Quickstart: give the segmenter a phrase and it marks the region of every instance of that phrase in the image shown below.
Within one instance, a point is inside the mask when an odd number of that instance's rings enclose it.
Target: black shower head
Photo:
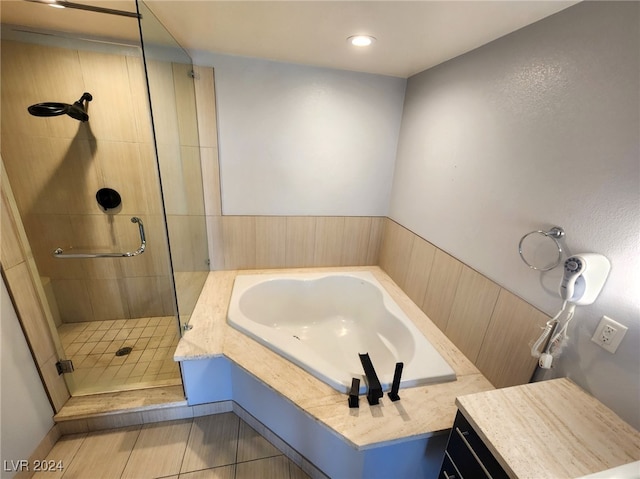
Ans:
[[[31,115],[42,117],[51,117],[66,114],[77,120],[84,122],[88,121],[89,117],[86,111],[84,103],[92,100],[92,95],[86,91],[79,100],[72,105],[64,103],[50,102],[41,103],[29,106],[28,110]]]

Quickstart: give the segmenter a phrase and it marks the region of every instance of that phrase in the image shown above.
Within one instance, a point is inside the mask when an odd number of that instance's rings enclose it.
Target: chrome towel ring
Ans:
[[[547,231],[539,230],[530,232],[524,235],[520,240],[518,249],[521,258],[528,267],[535,270],[548,271],[559,265],[561,261],[562,249],[558,239],[565,237],[565,233],[563,228],[556,226]],[[538,267],[533,265],[525,259],[523,252],[522,246],[525,239],[533,234],[541,235],[551,239],[555,244],[557,248],[557,257],[555,262],[551,266],[545,267]]]

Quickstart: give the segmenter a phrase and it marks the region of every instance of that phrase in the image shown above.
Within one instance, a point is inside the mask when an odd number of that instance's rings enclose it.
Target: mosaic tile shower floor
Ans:
[[[58,326],[58,333],[67,358],[72,360],[75,370],[68,378],[73,395],[81,395],[182,384],[178,363],[173,361],[173,354],[179,340],[177,321],[173,316],[69,323]],[[126,347],[132,348],[129,353],[119,356],[115,353]]]

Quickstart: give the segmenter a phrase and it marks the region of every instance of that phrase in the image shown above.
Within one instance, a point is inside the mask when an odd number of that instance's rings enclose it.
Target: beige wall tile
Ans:
[[[224,260],[224,241],[222,231],[222,216],[207,216],[206,218],[209,255],[211,263],[210,266],[211,270],[221,270],[225,269]]]
[[[167,217],[167,224],[169,232],[169,236],[172,247],[171,251],[174,271],[183,272],[208,270],[209,268],[207,261],[209,257],[207,239],[206,225],[204,216],[193,216],[171,215]]]
[[[79,252],[88,253],[117,252],[122,251],[116,228],[116,222],[120,222],[125,219],[114,215],[90,215],[86,214],[69,216],[68,221],[69,228],[65,238],[60,238],[62,248],[69,253]],[[60,277],[58,270],[63,269],[68,265],[76,265],[82,268],[83,275],[75,278],[96,278],[103,279],[121,277],[121,259],[100,258],[96,259],[84,259],[52,258],[57,273],[53,277]],[[56,225],[55,217],[45,218],[34,218],[34,229],[43,224],[50,225],[49,230]],[[51,255],[48,249],[45,253]],[[45,258],[41,258],[44,263]]]
[[[93,314],[94,320],[106,320],[118,318],[127,318],[131,317],[129,312],[124,280],[118,279],[89,279],[85,281]]]
[[[94,160],[100,179],[100,187],[106,187],[114,189],[119,193],[122,199],[121,208],[116,211],[120,214],[133,214],[144,215],[161,213],[160,192],[155,161],[149,150],[147,145],[143,145],[142,153],[138,144],[119,141],[111,141],[100,140],[90,143],[94,152]],[[96,188],[92,193],[91,201],[94,213],[102,212],[95,199]]]
[[[159,143],[176,145],[180,144],[175,93],[173,79],[173,71],[171,63],[149,60],[147,63],[147,69],[151,102],[153,106],[155,135]]]
[[[184,146],[192,146],[199,147],[198,130],[195,91],[192,67],[190,64],[172,63],[174,87],[175,88],[176,108],[177,113],[180,144]]]
[[[129,83],[131,91],[132,102],[131,107],[134,113],[134,117],[136,124],[137,138],[138,142],[149,144],[153,143],[153,135],[151,117],[146,84],[146,79],[143,62],[141,57],[127,56],[125,58],[129,75]]]
[[[47,320],[45,316],[38,296],[26,263],[22,263],[4,271],[8,288],[14,303],[23,328],[39,365],[42,364],[56,352]]]
[[[67,101],[62,99],[54,100],[43,97],[38,85],[38,78],[33,72],[33,57],[38,55],[38,47],[34,45],[2,40],[1,45],[2,52],[1,61],[2,80],[1,99],[2,104],[1,113],[1,120],[3,127],[3,144],[5,140],[4,134],[6,125],[13,125],[16,131],[29,131],[38,136],[49,136],[48,123],[42,118],[38,118],[25,113],[26,108],[30,105],[46,101]]]
[[[220,180],[219,167],[218,152],[217,148],[201,148],[200,152],[202,168],[202,177],[205,213],[207,215],[222,215],[221,206]]]
[[[371,230],[366,265],[379,265],[380,251],[385,221],[386,223],[386,218],[382,217],[371,217]]]
[[[214,74],[214,70],[209,67],[194,66],[193,69],[196,74],[195,85],[195,91],[197,106],[199,141],[201,147],[207,147],[217,149],[217,133],[216,110],[216,104]]]
[[[49,187],[51,178],[55,175],[57,161],[62,160],[55,158],[52,151],[53,147],[50,138],[42,137],[34,137],[16,132],[4,126],[2,130],[2,157],[15,197],[18,207],[22,214],[51,212],[56,206],[50,203],[54,195],[43,195]]]
[[[181,146],[181,160],[184,182],[183,187],[185,191],[186,203],[186,214],[191,215],[205,215],[204,204],[203,181],[200,154],[200,148],[191,146]]]
[[[180,145],[176,143],[168,143],[160,139],[157,144],[159,165],[162,177],[172,181],[163,181],[163,188],[162,192],[167,214],[186,214],[187,210],[187,203],[182,166],[180,161],[181,151]]]
[[[174,299],[172,284],[170,276],[151,276],[147,277],[131,277],[123,279],[127,293],[128,308],[130,313],[130,318],[138,318],[152,316],[169,316],[175,314]]]
[[[501,289],[495,308],[477,359],[476,364],[481,371],[495,387],[499,388],[528,383],[535,369],[537,360],[530,355],[531,346],[536,340],[549,317],[526,302],[508,291]]]
[[[427,315],[442,331],[446,330],[463,264],[454,258],[440,250],[436,249],[428,285],[425,295],[424,301],[421,308]]]
[[[62,321],[68,322],[94,321],[93,312],[87,288],[84,280],[68,279],[52,279],[51,283],[56,298]],[[62,262],[68,260],[58,260]]]
[[[81,97],[84,90],[83,80],[76,51],[33,44],[2,41],[2,69],[3,73],[2,104],[2,120],[3,127],[10,124],[20,131],[29,131],[38,136],[52,136],[70,138],[76,136],[80,128],[80,123],[70,118],[38,118],[25,113],[26,107],[33,104],[49,101],[72,103]]]
[[[98,177],[93,164],[89,142],[81,139],[49,138],[38,138],[24,132],[15,132],[3,126],[3,141],[2,150],[7,170],[21,214],[46,213],[55,214],[96,212],[95,192],[98,188]]]
[[[72,139],[56,138],[51,138],[49,143],[51,159],[50,167],[55,168],[42,189],[37,190],[38,198],[36,205],[38,212],[55,214],[66,213],[96,213],[100,210],[95,198],[96,191],[102,186],[95,160],[96,153],[90,141],[77,138]]]
[[[286,217],[262,216],[255,217],[256,233],[256,268],[276,268],[283,267],[286,263]]]
[[[405,280],[411,255],[411,250],[414,234],[394,221],[387,218],[385,222],[380,253],[380,267],[387,272],[392,279],[402,288],[405,284]]]
[[[160,190],[160,183],[158,179],[158,164],[155,145],[154,143],[138,143],[140,159],[140,168],[136,170],[140,176],[140,181],[144,181],[139,186],[142,191],[142,197],[146,203],[151,203],[146,207],[146,211],[157,213],[162,213],[162,203],[163,199]],[[133,208],[132,206],[131,210],[141,212],[143,208]],[[165,178],[165,183],[168,182],[166,177],[162,177]]]
[[[119,262],[125,277],[144,276],[164,276],[170,274],[170,266],[168,250],[168,244],[163,215],[146,215],[141,217],[144,227],[146,239],[146,247],[145,252],[135,257],[119,258]],[[118,215],[114,223],[119,246],[124,251],[132,251],[137,249],[141,244],[139,225],[131,222],[131,217]]]
[[[339,266],[342,258],[342,247],[344,235],[344,217],[317,217],[316,220],[314,253],[313,266]]]
[[[169,215],[167,218],[167,226],[169,234],[170,244],[176,246],[171,249],[171,255],[174,271],[181,272],[191,271],[193,263],[190,248],[190,234],[188,220],[188,216],[176,215]]]
[[[54,258],[52,254],[55,249],[60,248],[66,251],[77,244],[70,217],[66,215],[27,215],[23,219],[34,257],[41,275],[59,279],[75,279],[84,277],[86,273],[83,262],[77,259],[64,259]]]
[[[3,185],[1,197],[1,221],[0,230],[2,235],[1,248],[1,256],[3,268],[8,269],[25,260],[26,253],[22,248],[18,230],[17,220],[14,215],[15,209],[11,207],[10,200],[7,196],[8,193],[4,187],[5,183],[3,177]]]
[[[419,305],[423,303],[435,255],[436,249],[433,245],[415,234],[414,236],[410,259],[403,289],[414,302]]]
[[[222,216],[222,231],[224,246],[224,269],[253,269],[256,262],[256,236],[255,217],[251,216]]]
[[[315,246],[316,217],[286,217],[287,232],[286,233],[286,267],[307,267],[313,265]]]
[[[475,363],[488,327],[497,299],[500,290],[499,286],[480,274],[465,265],[462,269],[458,286],[445,332],[447,336],[471,361]]]
[[[117,55],[82,50],[77,52],[79,58],[86,91],[93,95],[93,99],[90,103],[87,110],[90,117],[88,124],[91,130],[91,134],[98,140],[107,140],[132,142],[137,140],[137,129],[132,106],[133,102],[131,92],[126,57]],[[118,114],[114,115],[115,110]]]
[[[372,217],[344,217],[344,230],[341,255],[339,264],[344,266],[357,265],[367,265],[367,261],[371,231]]]

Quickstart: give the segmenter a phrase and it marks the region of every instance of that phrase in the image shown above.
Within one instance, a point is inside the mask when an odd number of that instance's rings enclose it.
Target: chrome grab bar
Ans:
[[[146,240],[143,222],[139,217],[132,217],[130,222],[138,224],[141,243],[139,248],[136,250],[131,252],[115,253],[65,253],[61,248],[57,248],[52,254],[55,258],[103,258],[126,257],[133,257],[143,253],[146,247]]]

